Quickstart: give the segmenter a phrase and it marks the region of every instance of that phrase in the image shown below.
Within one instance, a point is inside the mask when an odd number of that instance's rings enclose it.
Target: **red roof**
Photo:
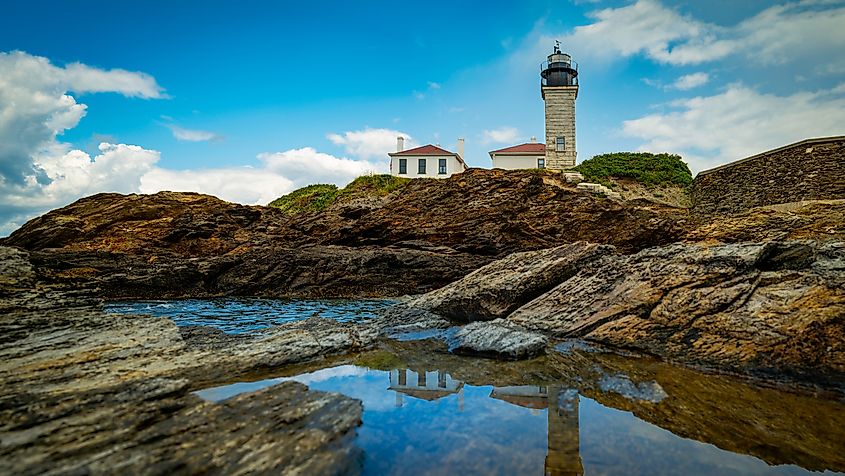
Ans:
[[[496,154],[506,154],[510,153],[519,154],[545,154],[546,144],[542,143],[526,143],[517,145],[497,150],[491,151],[489,155]]]
[[[404,155],[415,156],[426,156],[449,155],[457,155],[457,154],[443,149],[433,145],[429,144],[423,146],[398,152],[390,153],[387,155],[394,156]]]

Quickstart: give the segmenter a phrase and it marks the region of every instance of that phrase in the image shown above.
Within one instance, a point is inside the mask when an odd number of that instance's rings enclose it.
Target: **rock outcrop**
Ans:
[[[450,352],[465,355],[475,355],[510,360],[515,360],[533,357],[545,352],[547,340],[543,335],[528,331],[520,326],[501,319],[491,321],[475,322],[465,325],[449,337],[448,342]]]
[[[615,251],[612,246],[583,243],[575,243],[554,248],[513,254],[496,261],[450,285],[412,299],[405,304],[409,307],[426,310],[458,322],[469,322],[507,317],[513,311],[578,273],[581,267]]]
[[[32,220],[1,243],[31,251],[40,276],[51,281],[96,284],[105,297],[169,297],[230,295],[324,297],[373,297],[423,293],[441,287],[496,259],[514,252],[546,248],[581,240],[610,243],[629,251],[676,241],[691,227],[686,210],[645,202],[627,204],[582,193],[557,174],[540,174],[528,171],[473,170],[443,181],[414,181],[386,197],[347,195],[323,211],[288,215],[269,207],[244,206],[193,193],[162,192],[152,195],[97,194]]]
[[[288,383],[217,405],[203,401],[190,392],[203,386],[278,365],[306,362],[371,346],[377,334],[374,330],[323,319],[314,319],[272,329],[259,337],[236,339],[210,346],[215,337],[195,332],[186,343],[175,324],[168,319],[104,314],[86,289],[67,289],[38,282],[25,252],[0,246],[0,442],[0,474],[87,473],[159,474],[182,471],[190,473],[285,473],[336,474],[358,465],[357,453],[348,438],[361,420],[361,404],[339,395],[308,391],[301,385]]]
[[[565,247],[567,255],[577,255],[577,246],[585,253],[601,250],[605,253],[579,263],[577,272],[563,274],[559,284],[512,312],[497,314],[513,324],[558,338],[581,337],[618,348],[634,349],[689,364],[758,375],[789,376],[831,385],[845,385],[845,242],[796,242],[748,243],[710,246],[678,244],[648,249],[632,255],[609,253],[596,245],[578,244]],[[555,252],[520,254],[505,262],[487,265],[461,280],[406,304],[421,303],[427,312],[437,308],[424,305],[441,302],[443,295],[471,309],[483,308],[506,280],[502,275],[510,268],[522,288],[532,278],[520,273],[519,260],[526,259],[528,269],[548,269],[561,259]],[[539,287],[549,287],[548,276],[538,272]],[[463,323],[467,313],[453,320]],[[488,346],[496,345],[493,334]]]

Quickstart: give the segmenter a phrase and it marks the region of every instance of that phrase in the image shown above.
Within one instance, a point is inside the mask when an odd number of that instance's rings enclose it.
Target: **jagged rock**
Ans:
[[[746,372],[788,374],[831,382],[845,382],[845,243],[782,242],[778,243],[753,243],[713,246],[679,245],[650,249],[633,255],[607,256],[583,268],[580,272],[510,315],[508,320],[526,327],[559,336],[580,336],[617,347],[636,349],[687,363]]]
[[[225,339],[213,332],[186,329],[184,338],[170,319],[106,314],[99,309],[99,301],[61,287],[38,282],[24,252],[0,247],[0,418],[0,474],[87,473],[161,474],[174,472],[203,473],[265,473],[338,474],[358,460],[347,435],[360,423],[361,404],[342,396],[308,391],[298,383],[281,385],[256,394],[239,397],[220,405],[204,402],[189,392],[201,387],[279,365],[322,359],[331,355],[370,347],[377,335],[376,329],[317,318],[271,329],[256,335]]]
[[[539,355],[545,351],[547,340],[543,335],[528,331],[522,327],[501,319],[491,321],[470,323],[458,330],[448,341],[449,350],[455,354],[474,355],[511,360],[525,359]]]
[[[559,174],[475,169],[442,181],[412,181],[399,191],[384,197],[347,194],[321,212],[286,215],[270,207],[241,206],[196,193],[161,192],[153,195],[97,194],[32,220],[0,243],[33,251],[40,276],[58,282],[95,283],[105,296],[147,298],[229,295],[323,297],[373,297],[423,293],[442,286],[512,252],[534,250],[583,240],[612,243],[627,252],[678,240],[691,225],[687,210],[654,204],[624,204],[581,194]]]
[[[516,309],[576,274],[581,266],[615,251],[612,246],[583,243],[577,243],[549,249],[529,252],[515,253],[482,268],[447,286],[408,301],[405,305],[419,309],[424,309],[457,322],[471,322],[481,320],[490,320],[505,317]]]

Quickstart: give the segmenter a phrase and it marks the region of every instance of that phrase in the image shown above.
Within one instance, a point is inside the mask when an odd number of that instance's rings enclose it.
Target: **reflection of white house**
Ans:
[[[537,143],[532,140],[532,142],[513,146],[489,152],[492,162],[492,168],[507,169],[507,170],[545,168],[546,166],[545,160],[546,148],[546,144]]]
[[[393,369],[389,375],[390,385],[388,389],[397,392],[397,406],[401,406],[401,394],[429,401],[435,400],[453,394],[459,393],[463,386],[463,382],[454,379],[448,374],[440,370],[416,372],[408,369]]]
[[[397,152],[389,153],[390,159],[390,174],[395,176],[411,178],[447,178],[454,174],[461,173],[468,168],[463,158],[463,139],[458,139],[458,152],[451,152],[431,144],[407,150],[404,150],[404,138],[400,137],[397,140]]]
[[[532,386],[527,385],[523,386],[494,387],[491,393],[490,397],[496,399],[502,400],[512,404],[527,408],[536,409],[544,409],[548,407],[548,388],[544,386]]]

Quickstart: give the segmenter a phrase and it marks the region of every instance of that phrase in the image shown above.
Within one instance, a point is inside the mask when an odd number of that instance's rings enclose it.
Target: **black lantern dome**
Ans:
[[[545,87],[566,86],[578,86],[578,64],[572,61],[570,55],[561,52],[559,48],[559,44],[555,44],[553,53],[547,57],[547,61],[541,63],[541,85]]]

